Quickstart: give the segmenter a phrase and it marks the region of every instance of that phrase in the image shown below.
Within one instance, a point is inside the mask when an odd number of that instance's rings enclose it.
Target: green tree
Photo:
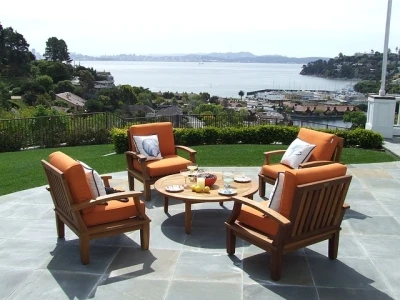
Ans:
[[[120,86],[121,98],[122,102],[127,105],[132,105],[137,103],[138,101],[138,99],[136,95],[132,86],[128,85],[122,85]]]
[[[241,98],[241,101],[244,95],[244,93],[241,89],[238,94]]]
[[[80,70],[79,79],[80,85],[82,86],[84,93],[85,94],[89,94],[93,92],[94,88],[94,77],[89,71],[85,70],[81,71]]]
[[[53,84],[53,80],[50,76],[46,75],[42,75],[42,76],[37,77],[35,81],[40,85],[44,87],[47,92],[50,92],[48,91],[52,90]]]
[[[343,117],[343,121],[346,122],[352,122],[352,127],[355,128],[359,127],[364,128],[366,123],[367,118],[365,113],[361,111],[353,111],[349,112],[345,112]]]
[[[47,40],[46,45],[44,56],[46,60],[62,62],[70,63],[72,61],[69,54],[68,49],[66,42],[62,39],[59,40],[59,39],[55,37],[52,37]]]
[[[24,77],[28,77],[30,74],[30,62],[35,60],[35,56],[29,51],[29,45],[26,41],[23,35],[15,31],[10,27],[4,28],[0,23],[0,76],[5,78]]]

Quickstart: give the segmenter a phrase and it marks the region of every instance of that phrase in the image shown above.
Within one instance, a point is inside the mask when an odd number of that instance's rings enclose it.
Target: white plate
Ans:
[[[242,183],[246,183],[251,181],[251,178],[250,178],[246,176],[236,176],[235,178],[234,176],[234,181],[237,182]]]
[[[218,192],[219,194],[224,195],[231,196],[229,195],[234,195],[238,192],[237,191],[236,189],[228,188],[222,188],[224,189],[219,189]]]
[[[166,186],[165,189],[167,192],[179,192],[184,190],[184,186],[182,185],[169,185],[171,186]]]

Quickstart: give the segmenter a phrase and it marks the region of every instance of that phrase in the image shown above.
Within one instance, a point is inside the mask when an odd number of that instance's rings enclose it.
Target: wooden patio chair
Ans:
[[[305,128],[300,128],[297,138],[305,142],[316,145],[312,153],[307,162],[299,164],[298,168],[305,168],[318,166],[335,162],[340,162],[340,159],[344,143],[344,139],[332,134]],[[278,155],[282,156],[287,150],[273,150],[275,151],[264,152],[265,160],[264,158],[264,163],[259,173],[259,195],[264,198],[266,183],[274,184],[279,174],[277,173],[292,169],[290,166],[280,163],[271,163],[271,158]]]
[[[143,183],[144,187],[144,197],[147,201],[151,200],[151,193],[150,186],[156,182],[159,178],[169,175],[178,173],[183,169],[187,168],[187,165],[196,162],[195,155],[196,151],[188,147],[179,145],[175,145],[172,123],[168,122],[162,122],[158,123],[153,123],[131,126],[128,131],[129,151],[125,152],[127,161],[127,165],[129,185],[130,191],[135,189],[134,178]],[[155,139],[154,144],[150,144],[149,148],[142,147],[143,142],[149,138]],[[179,156],[177,152],[178,148],[188,153],[189,159]],[[142,143],[138,143],[139,138]],[[154,145],[158,144],[158,149]]]
[[[272,199],[261,203],[237,196],[233,197],[234,203],[232,214],[226,223],[226,245],[228,254],[232,256],[235,252],[236,237],[239,237],[261,248],[270,253],[270,271],[272,280],[280,280],[281,274],[283,255],[292,251],[329,239],[329,248],[328,253],[330,259],[336,259],[338,251],[340,226],[346,209],[350,207],[344,202],[352,177],[346,174],[346,166],[336,163],[317,167],[293,170],[288,170],[280,175]]]
[[[63,238],[65,234],[65,224],[78,236],[80,247],[80,255],[82,264],[88,264],[90,260],[90,255],[89,240],[115,235],[136,230],[140,230],[141,249],[147,250],[149,246],[149,226],[150,220],[145,213],[145,205],[137,198],[143,193],[134,191],[126,192],[120,192],[102,196],[95,198],[92,194],[85,172],[81,164],[67,155],[61,152],[54,152],[49,157],[49,162],[43,160],[41,161],[45,171],[49,185],[48,189],[53,199],[56,221],[57,233],[59,238]],[[109,187],[109,180],[112,176],[103,176],[105,186]]]

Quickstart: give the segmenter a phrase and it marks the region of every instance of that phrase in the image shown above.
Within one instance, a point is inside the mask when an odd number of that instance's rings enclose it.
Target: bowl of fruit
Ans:
[[[218,177],[214,174],[210,173],[199,173],[196,177],[205,178],[205,186],[209,186],[210,187],[216,182],[217,178]]]

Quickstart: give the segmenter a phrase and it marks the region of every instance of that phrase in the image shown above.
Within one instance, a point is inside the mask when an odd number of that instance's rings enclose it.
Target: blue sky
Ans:
[[[387,6],[388,0],[279,0],[260,0],[230,1],[214,0],[192,1],[174,0],[130,1],[115,0],[106,2],[69,0],[61,3],[48,0],[36,1],[19,0],[2,2],[0,13],[0,23],[6,27],[10,26],[23,35],[29,44],[39,52],[43,53],[47,39],[54,36],[65,40],[70,51],[90,55],[137,54],[170,54],[249,51],[257,55],[277,54],[298,57],[313,56],[334,57],[340,52],[346,55],[352,55],[356,52],[383,51]],[[389,42],[389,47],[394,51],[396,47],[400,47],[400,0],[393,0]]]

